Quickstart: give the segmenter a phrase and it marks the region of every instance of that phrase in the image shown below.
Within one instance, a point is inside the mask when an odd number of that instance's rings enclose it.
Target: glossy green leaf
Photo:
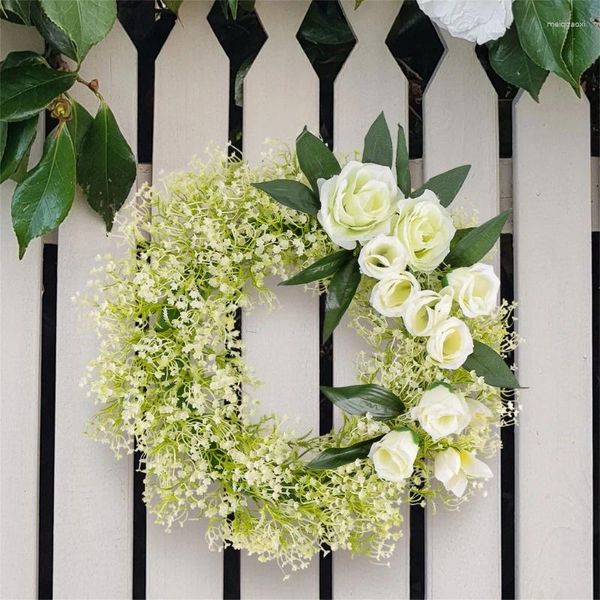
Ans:
[[[569,28],[563,49],[562,56],[569,71],[578,84],[584,71],[596,61],[600,55],[600,27],[594,20],[600,19],[600,4],[591,0],[573,0],[572,5],[572,11],[571,22],[577,25]]]
[[[504,225],[509,217],[511,211],[507,210],[494,217],[481,225],[470,230],[452,247],[444,262],[453,267],[460,267],[471,266],[483,258],[492,248],[500,236]]]
[[[348,447],[332,448],[328,448],[307,464],[307,468],[311,470],[322,470],[335,469],[346,464],[352,463],[357,459],[364,459],[368,457],[372,444],[380,440],[384,436],[380,436],[360,442]]]
[[[318,199],[308,187],[298,181],[292,180],[281,179],[253,184],[253,186],[267,193],[274,199],[285,206],[312,215],[316,215],[320,207]]]
[[[37,131],[38,115],[25,120],[11,123],[1,123],[7,126],[7,135],[4,150],[0,164],[0,182],[4,181],[13,175],[17,170],[23,159],[29,152]]]
[[[341,250],[323,258],[317,261],[299,273],[289,279],[284,281],[279,284],[284,286],[305,284],[331,276],[335,273],[348,261],[353,257],[352,251],[346,250]]]
[[[371,126],[365,136],[362,163],[373,163],[385,166],[391,167],[393,160],[393,147],[390,132],[383,112],[381,112]]]
[[[433,177],[426,182],[418,189],[411,193],[411,197],[415,198],[421,195],[425,189],[429,189],[435,193],[444,207],[448,207],[454,199],[462,186],[470,170],[471,165],[463,165]]]
[[[483,377],[487,384],[495,387],[511,389],[515,389],[520,387],[518,380],[512,371],[501,356],[491,348],[481,342],[474,340],[474,350],[461,367],[468,371],[474,371],[478,376]]]
[[[183,1],[184,0],[163,0],[164,3],[168,10],[169,10],[174,14],[177,16],[181,5]]]
[[[114,25],[117,15],[116,0],[71,0],[67,2],[63,0],[40,0],[40,4],[43,11],[53,24],[66,33],[76,49],[76,58],[80,63],[92,46],[104,39]]]
[[[31,10],[32,0],[0,0],[0,17],[12,22],[25,25],[31,25]]]
[[[351,302],[360,282],[361,276],[357,259],[349,260],[340,270],[338,270],[332,278],[328,288],[325,306],[325,313],[322,336],[324,342],[329,338],[338,324]]]
[[[571,16],[572,0],[515,0],[512,5],[514,17],[520,43],[527,54],[539,67],[553,72],[566,81],[579,93],[579,85],[570,73],[562,55],[563,48],[569,28],[560,24],[571,22]]]
[[[527,91],[538,102],[539,92],[548,74],[547,70],[540,67],[531,60],[520,44],[515,24],[500,38],[487,44],[489,51],[489,61],[495,72],[506,81]]]
[[[340,387],[328,387],[322,386],[320,389],[329,400],[340,409],[350,415],[364,415],[369,412],[374,418],[387,419],[399,416],[405,411],[404,405],[398,396],[380,385],[371,384]]]
[[[75,187],[75,156],[73,144],[68,129],[63,125],[59,125],[46,139],[41,160],[27,175],[25,179],[16,187],[12,201],[12,221],[19,245],[19,257],[22,258],[30,241],[56,228],[67,215],[73,202]]]
[[[27,175],[31,150],[31,146],[26,152],[19,162],[16,168],[9,178],[13,181],[19,183],[24,180]]]
[[[93,117],[89,113],[84,107],[73,99],[70,98],[72,109],[71,118],[66,122],[72,138],[77,156],[79,156],[83,143],[84,138],[90,126],[93,121]]]
[[[0,120],[0,163],[3,157],[6,145],[8,130],[8,123]]]
[[[48,17],[42,9],[40,3],[37,1],[32,3],[31,16],[36,28],[46,41],[50,48],[61,53],[77,62],[78,60],[78,54],[77,49],[74,44],[68,36],[66,32],[59,27],[52,21]]]
[[[296,141],[296,149],[299,165],[302,171],[310,183],[313,190],[318,196],[319,192],[317,181],[319,178],[328,179],[339,173],[341,169],[339,163],[331,151],[324,142],[305,129],[298,137]]]
[[[113,114],[107,104],[102,102],[84,138],[77,165],[77,179],[84,192],[91,207],[102,216],[106,224],[107,230],[111,229],[115,214],[123,204],[135,180],[136,174],[136,162],[132,151],[120,130]]]
[[[0,70],[0,120],[9,121],[19,121],[30,117],[40,112],[56,97],[71,87],[75,80],[76,73],[60,71],[49,68],[41,64],[28,64]]]
[[[405,196],[405,197],[409,197],[412,189],[411,185],[411,177],[409,165],[409,153],[404,130],[402,126],[398,125],[396,164],[396,173],[398,186]]]
[[[9,53],[6,57],[0,64],[0,69],[6,69],[27,64],[38,64],[47,65],[45,58],[40,54],[30,51],[17,51]]]
[[[469,227],[467,228],[457,229],[451,241],[450,246],[450,251],[469,233],[475,229],[474,227]]]

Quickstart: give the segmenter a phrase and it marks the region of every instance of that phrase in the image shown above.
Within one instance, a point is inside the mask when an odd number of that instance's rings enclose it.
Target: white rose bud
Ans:
[[[380,280],[390,276],[397,275],[406,269],[408,258],[408,252],[400,240],[397,237],[380,234],[368,242],[361,250],[358,260],[361,273]]]
[[[403,318],[405,326],[411,335],[416,336],[429,336],[433,330],[435,326],[448,318],[452,305],[453,293],[450,288],[445,288],[439,293],[428,290],[421,291],[413,295],[407,303],[403,312]]]
[[[355,249],[357,241],[364,242],[369,240],[381,233],[388,234],[391,228],[391,222],[396,210],[398,202],[403,196],[398,187],[393,173],[389,167],[369,163],[365,164],[355,161],[350,161],[343,168],[339,174],[327,180],[319,180],[321,209],[317,215],[319,222],[334,242],[345,249]]]
[[[425,391],[420,400],[418,405],[411,410],[411,418],[418,420],[421,426],[431,437],[435,441],[453,434],[460,434],[470,422],[471,418],[469,407],[463,395],[452,391],[445,384],[440,384],[430,389]]]
[[[466,489],[469,477],[488,479],[494,476],[488,465],[476,458],[474,454],[466,451],[458,451],[453,448],[449,448],[436,455],[434,462],[434,476],[443,484],[445,488],[456,496],[461,497],[464,493]]]
[[[407,272],[402,272],[397,275],[381,280],[373,287],[370,298],[370,302],[377,312],[387,317],[397,317],[401,316],[405,305],[420,289],[419,283],[411,273]]]
[[[432,21],[442,28],[448,30],[452,36],[464,39],[481,45],[489,41],[499,39],[510,26],[513,20],[512,0],[417,0],[420,8]]]
[[[447,369],[455,369],[459,368],[473,351],[473,340],[470,332],[466,324],[457,318],[452,317],[436,325],[427,342],[427,350],[429,355],[438,366]]]
[[[412,475],[414,462],[418,453],[419,445],[415,440],[414,435],[411,431],[390,431],[378,442],[374,443],[371,447],[369,455],[374,464],[375,470],[380,478],[388,481],[401,482]]]
[[[409,253],[409,266],[416,271],[431,272],[440,264],[449,252],[450,243],[456,231],[453,223],[446,209],[441,205],[437,196],[431,190],[425,190],[423,194],[416,198],[400,200],[398,211],[400,216],[395,226],[394,232],[406,247]]]
[[[448,284],[454,291],[455,297],[465,316],[472,318],[491,314],[497,304],[497,298],[500,287],[500,281],[491,265],[481,263],[477,263],[469,267],[464,267],[456,269],[447,275]]]

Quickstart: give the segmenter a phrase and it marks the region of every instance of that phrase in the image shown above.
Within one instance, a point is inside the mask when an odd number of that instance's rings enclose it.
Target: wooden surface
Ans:
[[[589,107],[586,99],[578,100],[563,82],[551,74],[541,93],[539,106],[523,93],[514,106],[514,147],[515,279],[518,308],[518,332],[527,340],[517,351],[520,384],[530,388],[522,391],[523,411],[516,431],[517,455],[516,533],[517,593],[518,597],[592,598],[592,391],[590,214]]]
[[[463,164],[472,164],[470,175],[452,205],[453,209],[477,210],[480,223],[497,214],[499,209],[499,178],[497,96],[474,52],[475,45],[444,34],[443,39],[447,50],[426,90],[423,101],[424,137],[424,179]],[[501,598],[501,584],[500,461],[498,457],[487,461],[495,476],[486,484],[487,498],[480,495],[473,498],[456,513],[440,508],[436,515],[428,509],[426,521],[426,586],[428,598]],[[499,259],[494,266],[498,273]]]
[[[87,365],[97,354],[98,342],[92,323],[77,316],[86,312],[71,299],[78,292],[85,292],[91,269],[96,266],[95,255],[119,252],[118,240],[106,236],[101,218],[91,210],[82,196],[78,193],[69,216],[59,230],[57,297],[57,335],[54,524],[54,597],[59,598],[81,598],[96,597],[127,598],[131,596],[132,578],[132,462],[129,456],[117,462],[109,450],[83,435],[87,421],[98,409],[79,384]],[[117,24],[105,42],[91,51],[82,68],[82,77],[88,80],[98,78],[101,90],[114,113],[124,135],[135,153],[136,144],[137,110],[136,51],[123,29]],[[77,98],[94,115],[97,104],[93,94],[81,85],[73,91]]]
[[[40,238],[31,242],[22,261],[18,260],[18,247],[11,223],[11,199],[16,184],[9,180],[0,185],[0,471],[3,479],[0,489],[0,597],[7,598],[22,596],[33,597],[37,595],[39,433],[41,310],[42,288],[42,244]],[[2,59],[11,51],[30,49],[43,50],[43,42],[36,32],[2,20],[0,32],[0,52]],[[42,116],[29,164],[34,166],[41,154],[44,120]]]

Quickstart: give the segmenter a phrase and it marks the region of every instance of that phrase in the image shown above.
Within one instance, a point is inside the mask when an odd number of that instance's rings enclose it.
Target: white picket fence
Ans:
[[[476,208],[484,220],[512,203],[518,330],[527,341],[517,352],[520,380],[529,388],[521,394],[524,407],[516,435],[516,594],[522,598],[591,598],[592,592],[592,358],[591,231],[598,228],[598,162],[590,159],[590,105],[552,75],[543,89],[539,105],[522,93],[513,104],[513,160],[499,161],[497,96],[477,59],[473,45],[442,34],[447,51],[423,96],[424,158],[411,164],[418,179],[469,162],[474,167],[456,203]],[[96,255],[116,248],[114,240],[106,238],[101,221],[79,197],[58,234],[58,248],[53,585],[55,598],[124,598],[132,596],[133,472],[131,458],[116,463],[108,451],[81,435],[95,405],[78,383],[98,344],[93,331],[82,331],[70,298],[85,287]],[[0,288],[1,498],[0,595],[4,598],[32,598],[37,596],[39,429],[42,240],[35,240],[20,263],[10,221],[10,197],[14,183],[4,183],[0,205]],[[227,144],[230,64],[205,18],[213,2],[185,0],[177,23],[156,61],[153,174],[156,181],[163,170],[183,169],[193,154],[202,154],[208,143]],[[258,161],[265,136],[291,141],[305,124],[317,132],[319,117],[318,79],[295,37],[310,0],[257,0],[257,11],[268,38],[244,81],[244,155],[250,161]],[[277,288],[284,310],[267,315],[259,310],[244,318],[243,335],[249,359],[265,383],[261,401],[266,410],[299,414],[305,423],[318,428],[318,301],[294,288]],[[389,123],[408,123],[408,82],[383,42],[401,2],[370,0],[354,12],[354,0],[342,0],[343,10],[358,41],[334,84],[334,149],[346,152],[360,147],[368,125],[383,108]],[[494,478],[487,497],[474,499],[458,513],[439,512],[426,518],[426,595],[431,598],[501,598],[500,477]],[[146,588],[148,598],[222,598],[223,555],[207,551],[201,523],[190,523],[168,535],[148,518]],[[106,41],[88,55],[82,75],[97,78],[132,148],[136,147],[137,107],[136,50],[118,23]],[[409,538],[407,530],[388,569],[341,553],[333,557],[333,598],[409,598]],[[241,555],[241,598],[319,598],[318,562],[284,582],[278,568]],[[351,384],[357,341],[343,326],[335,333],[334,384]],[[2,22],[1,53],[43,45],[34,32]],[[84,89],[77,97],[93,111],[91,95]],[[314,395],[313,410],[307,410],[305,398]]]

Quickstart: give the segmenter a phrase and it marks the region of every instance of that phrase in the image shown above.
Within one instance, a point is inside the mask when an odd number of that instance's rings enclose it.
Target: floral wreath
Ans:
[[[394,171],[392,138],[382,113],[367,132],[361,161],[351,160],[342,167],[324,143],[305,129],[297,139],[295,154],[270,152],[258,168],[215,151],[208,162],[167,178],[165,192],[144,188],[143,200],[121,227],[131,249],[123,259],[106,259],[93,305],[101,338],[100,354],[90,367],[87,382],[102,407],[90,423],[90,433],[119,453],[140,450],[145,478],[145,499],[158,522],[169,528],[188,519],[208,518],[207,541],[214,550],[228,545],[257,554],[260,561],[275,560],[286,571],[304,568],[320,549],[345,549],[385,561],[401,534],[401,503],[435,504],[438,500],[453,507],[478,491],[492,474],[485,461],[500,448],[499,427],[513,422],[518,409],[513,396],[518,381],[503,359],[518,342],[510,327],[513,305],[496,303],[500,283],[491,266],[480,261],[491,251],[508,216],[504,213],[477,227],[461,227],[461,216],[447,212],[470,168],[459,167],[430,179],[420,189],[412,190],[404,132],[400,126]],[[330,336],[349,306],[352,326],[373,350],[357,359],[357,386],[321,388],[323,393],[344,415],[342,426],[324,435],[296,437],[278,416],[261,414],[249,390],[258,383],[244,359],[236,311],[276,299],[264,281],[273,275],[284,279],[283,285],[304,285],[316,292],[327,289],[323,339]]]

